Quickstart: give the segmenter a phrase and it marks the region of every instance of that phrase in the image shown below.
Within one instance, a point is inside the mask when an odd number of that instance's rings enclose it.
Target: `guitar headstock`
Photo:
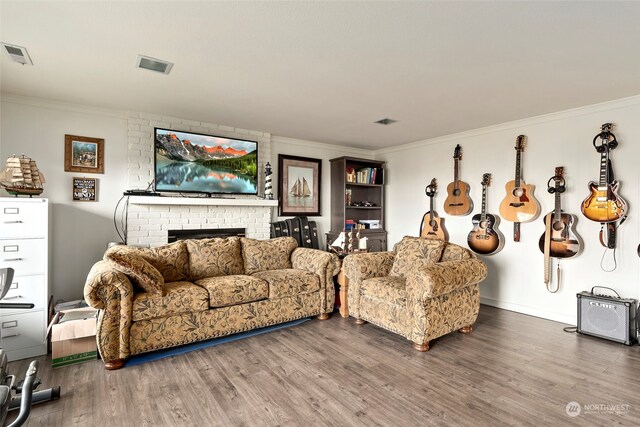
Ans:
[[[459,160],[463,159],[462,158],[462,150],[460,145],[458,144],[457,144],[454,150],[454,153],[453,158]]]
[[[483,176],[482,182],[482,186],[490,186],[491,178],[491,174],[489,173],[484,173]]]
[[[526,144],[526,139],[527,139],[525,135],[519,135],[517,138],[515,149],[518,151],[524,151],[524,148]]]
[[[563,169],[565,169],[561,166],[555,168],[555,176],[559,178],[562,178],[563,176]]]
[[[437,190],[437,185],[436,178],[433,178],[428,186],[426,187],[425,192],[428,197],[434,197]]]

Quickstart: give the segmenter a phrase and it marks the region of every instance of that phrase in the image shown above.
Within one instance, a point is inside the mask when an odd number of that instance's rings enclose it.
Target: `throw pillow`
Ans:
[[[111,262],[114,266],[132,279],[134,283],[145,291],[156,295],[164,296],[165,292],[164,287],[164,279],[158,270],[137,253],[137,248],[125,246],[113,246],[106,251],[104,255],[104,260]]]
[[[239,275],[244,273],[244,268],[242,254],[242,246],[238,237],[231,237],[227,238],[213,238],[207,239],[187,240],[186,244],[189,256],[190,274],[193,281],[211,277],[231,275]]]
[[[291,254],[297,246],[296,240],[291,237],[280,237],[268,240],[258,240],[247,238],[241,238],[242,248],[242,253],[244,261],[245,274],[252,274],[261,271],[292,268],[291,259]]]
[[[435,263],[439,261],[441,257],[444,248],[445,242],[441,240],[428,239],[416,237],[406,236],[393,248],[396,252],[394,263],[389,276],[406,277],[411,268],[429,263]]]
[[[152,248],[137,248],[139,256],[146,260],[160,272],[166,282],[171,282],[189,280],[190,275],[189,268],[189,256],[186,245],[184,240],[180,240],[175,242]]]

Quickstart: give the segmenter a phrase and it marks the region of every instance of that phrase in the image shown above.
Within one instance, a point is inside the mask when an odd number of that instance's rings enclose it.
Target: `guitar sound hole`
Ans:
[[[524,194],[524,190],[523,188],[517,187],[518,188],[514,188],[513,193],[514,196],[519,198],[520,197]]]
[[[460,194],[460,190],[458,189],[454,189],[453,191],[453,195],[455,196],[459,196]]]
[[[486,221],[480,221],[479,226],[482,229],[487,229],[488,225],[489,225],[488,221],[484,220]]]
[[[564,227],[564,223],[560,221],[556,221],[552,226],[553,230],[557,231],[561,231]]]

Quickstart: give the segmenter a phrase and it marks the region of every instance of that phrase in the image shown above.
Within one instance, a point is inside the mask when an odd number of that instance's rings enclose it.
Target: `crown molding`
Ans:
[[[29,97],[20,95],[1,93],[0,98],[1,101],[16,104],[45,108],[88,114],[103,116],[122,119],[127,119],[129,116],[129,112],[117,110],[64,102],[41,98]]]
[[[633,96],[605,102],[532,117],[457,133],[381,149],[372,151],[375,156],[402,151],[464,139],[512,129],[552,122],[606,111],[611,111],[632,106],[640,105],[640,95]]]

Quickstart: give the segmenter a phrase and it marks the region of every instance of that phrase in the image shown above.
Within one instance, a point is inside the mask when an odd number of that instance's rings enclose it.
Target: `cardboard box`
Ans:
[[[97,359],[96,328],[96,310],[91,308],[76,309],[61,311],[61,316],[57,316],[54,319],[51,332],[52,352],[52,363],[54,368],[75,364]]]

